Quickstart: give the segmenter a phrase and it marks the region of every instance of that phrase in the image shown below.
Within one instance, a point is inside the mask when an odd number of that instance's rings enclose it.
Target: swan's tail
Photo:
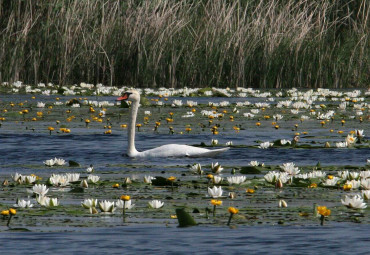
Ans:
[[[192,155],[190,154],[186,156],[190,157],[195,157],[193,158],[200,157],[214,157],[219,154],[223,152],[227,151],[231,148],[228,147],[227,148],[223,148],[214,150],[210,150],[205,152]]]

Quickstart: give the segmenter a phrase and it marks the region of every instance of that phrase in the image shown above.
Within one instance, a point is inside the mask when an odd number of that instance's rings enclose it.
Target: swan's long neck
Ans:
[[[139,101],[133,101],[130,110],[130,119],[128,129],[128,150],[127,152],[128,156],[134,156],[139,153],[138,152],[135,147],[135,134],[136,122],[137,114],[139,106]]]

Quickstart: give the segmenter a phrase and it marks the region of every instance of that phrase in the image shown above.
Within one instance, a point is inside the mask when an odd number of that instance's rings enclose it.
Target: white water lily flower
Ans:
[[[307,173],[303,173],[305,174],[299,174],[295,176],[295,178],[302,179],[308,179],[309,177]]]
[[[290,178],[287,172],[282,172],[270,171],[272,172],[268,172],[264,177],[265,181],[269,183],[274,184],[280,179],[280,180],[282,183],[286,183]]]
[[[223,191],[221,186],[217,187],[215,186],[211,189],[212,188],[208,188],[208,195],[213,198],[217,198],[222,196]]]
[[[223,178],[219,176],[214,176],[213,178],[213,182],[214,184],[218,184],[222,182]]]
[[[52,174],[50,178],[49,177],[49,182],[51,185],[64,187],[65,186],[69,185],[69,181],[67,176],[66,175]]]
[[[348,147],[348,146],[347,142],[339,142],[335,143],[336,147],[339,148],[344,148]]]
[[[129,209],[128,210],[132,209],[135,205],[136,204],[132,204],[132,200],[124,201],[120,199],[119,198],[116,202],[116,207],[122,209],[123,209],[123,205],[125,205],[125,209]]]
[[[52,174],[49,179],[48,181],[50,182],[48,183],[54,186],[58,186],[59,182],[60,176],[55,174]]]
[[[68,181],[69,182],[75,182],[79,181],[80,175],[79,173],[67,173],[65,174]]]
[[[27,176],[25,177],[25,181],[27,184],[31,184],[35,182],[36,182],[36,176],[30,175],[31,176]]]
[[[226,146],[232,146],[233,144],[233,142],[232,141],[228,141],[227,143],[226,141]]]
[[[37,102],[37,108],[44,108],[45,107],[45,103],[41,102]]]
[[[348,146],[350,146],[356,142],[357,138],[353,136],[355,135],[351,134],[348,134],[345,140],[346,141]]]
[[[54,163],[54,159],[49,159],[51,160],[47,160],[43,162],[46,166],[50,166],[48,167],[54,166],[55,162]]]
[[[87,173],[91,173],[95,170],[94,169],[93,165],[89,165],[91,166],[87,168],[86,171]]]
[[[17,173],[15,173],[13,177],[12,175],[13,180],[16,182],[22,178],[22,175]]]
[[[152,176],[146,176],[145,174],[144,179],[144,183],[148,184],[152,184],[152,180],[155,180],[156,178]]]
[[[309,173],[308,172],[308,177],[311,178],[324,178],[326,176],[326,172],[324,172],[319,170],[315,170],[313,171]]]
[[[348,181],[344,184],[348,184],[346,185],[350,184],[352,188],[353,189],[357,189],[361,186],[361,182],[356,180],[350,180],[352,181]]]
[[[362,190],[361,195],[362,193],[362,197],[366,200],[370,200],[370,190]]]
[[[360,184],[362,188],[362,189],[369,190],[370,190],[370,179],[362,179],[360,182]]]
[[[365,179],[370,178],[370,170],[365,170],[367,171],[361,171],[360,174],[359,173],[361,179]]]
[[[291,163],[284,163],[282,164],[284,165],[280,166],[283,170],[284,171],[288,173],[288,174],[293,176],[299,173],[300,171],[297,166],[296,168],[293,162],[289,162]]]
[[[251,113],[243,113],[243,115],[244,117],[253,118],[255,115]]]
[[[59,179],[59,186],[64,187],[68,185],[69,185],[69,181],[66,176],[62,175]]]
[[[202,170],[202,168],[201,164],[197,163],[195,164],[190,167],[190,171],[196,174],[201,175],[205,172]]]
[[[52,207],[60,205],[59,204],[59,202],[57,198],[50,198],[49,203],[49,205],[47,206]]]
[[[38,196],[37,198],[36,196],[36,201],[42,206],[48,206],[50,202],[50,198],[45,196]]]
[[[321,183],[325,186],[329,186],[333,187],[331,186],[336,186],[340,180],[340,178],[338,177],[334,177],[331,179],[326,179],[325,182]]]
[[[273,171],[271,172],[267,172],[269,173],[265,174],[264,179],[267,181],[265,182],[271,183],[275,183],[279,177],[280,175],[280,173]]]
[[[93,207],[96,207],[97,203],[98,200],[96,199],[85,199],[82,203],[81,201],[81,205],[86,209],[89,209]]]
[[[259,166],[259,162],[257,161],[250,161],[249,165],[254,166]]]
[[[356,194],[357,195],[351,196],[353,197],[349,196],[346,195],[344,199],[341,200],[342,204],[349,208],[359,209],[363,209],[367,207],[367,206],[363,199],[360,195]]]
[[[212,139],[211,141],[211,145],[217,145],[218,144],[218,140],[216,139]]]
[[[97,183],[99,181],[100,177],[96,175],[89,175],[87,179],[89,181],[93,183]]]
[[[349,176],[351,180],[354,180],[359,178],[359,172],[350,172]]]
[[[25,201],[27,200],[17,200],[17,203],[13,205],[14,207],[25,208],[29,208],[33,207],[33,203],[32,205],[30,200]]]
[[[279,200],[278,207],[281,208],[286,208],[288,206],[286,201],[284,200]]]
[[[273,115],[273,118],[277,121],[281,120],[283,117],[281,114],[275,114],[277,115]]]
[[[240,184],[246,181],[246,177],[244,176],[233,176],[231,177],[227,177],[227,180],[230,185],[235,184]]]
[[[267,149],[273,146],[273,143],[271,143],[268,141],[266,142],[264,142],[259,145],[258,148],[265,149]]]
[[[280,141],[281,145],[291,144],[291,141],[290,140],[282,139]]]
[[[217,161],[214,165],[212,161],[211,168],[212,172],[216,174],[222,173],[221,172],[223,169],[220,164],[219,165]]]
[[[64,159],[60,158],[55,158],[54,161],[54,165],[61,166],[65,165],[66,163],[66,161]]]
[[[37,184],[33,186],[33,193],[35,193],[39,195],[40,196],[45,196],[46,194],[49,190],[46,185],[42,184]]]
[[[154,209],[158,209],[164,206],[164,202],[163,202],[159,200],[153,200],[149,202],[148,203],[149,207]]]
[[[356,129],[355,131],[357,138],[363,138],[364,136],[364,130],[358,130]]]
[[[349,179],[349,171],[347,170],[343,171],[338,171],[338,175],[341,179],[345,180]]]
[[[114,212],[116,208],[114,206],[114,202],[110,202],[110,201],[105,200],[103,201],[98,203],[99,205],[99,207],[101,211],[106,213],[110,213]]]

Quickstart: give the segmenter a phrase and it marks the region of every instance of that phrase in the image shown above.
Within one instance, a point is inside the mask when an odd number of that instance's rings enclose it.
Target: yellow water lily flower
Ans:
[[[212,205],[217,206],[218,206],[222,205],[222,201],[220,200],[218,200],[212,199],[211,202]]]
[[[326,217],[330,216],[331,212],[332,211],[325,206],[318,206],[317,208],[317,212],[321,215]]]
[[[229,207],[228,210],[229,213],[232,214],[236,214],[240,211],[236,208],[234,207]]]
[[[1,215],[6,216],[10,214],[10,211],[8,210],[3,210],[2,212],[1,210]]]
[[[119,198],[124,201],[129,201],[131,199],[129,195],[123,195]]]
[[[255,190],[254,189],[250,189],[250,188],[246,190],[246,193],[251,194],[255,193]]]
[[[11,208],[10,207],[9,211],[11,215],[16,215],[17,211],[15,209]]]

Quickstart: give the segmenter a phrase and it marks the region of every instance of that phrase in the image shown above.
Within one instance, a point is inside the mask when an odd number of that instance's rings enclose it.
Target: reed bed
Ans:
[[[14,1],[0,0],[0,81],[12,81],[21,80],[27,83],[52,82],[61,85],[84,82],[143,87],[243,87],[276,88],[305,87],[313,88],[322,87],[338,88],[365,87],[369,86],[369,2],[365,0],[326,0],[320,1],[298,0],[243,0],[233,1],[211,0],[164,0],[148,1],[130,0],[126,1],[112,0],[97,1],[57,0],[44,1],[20,0]]]

